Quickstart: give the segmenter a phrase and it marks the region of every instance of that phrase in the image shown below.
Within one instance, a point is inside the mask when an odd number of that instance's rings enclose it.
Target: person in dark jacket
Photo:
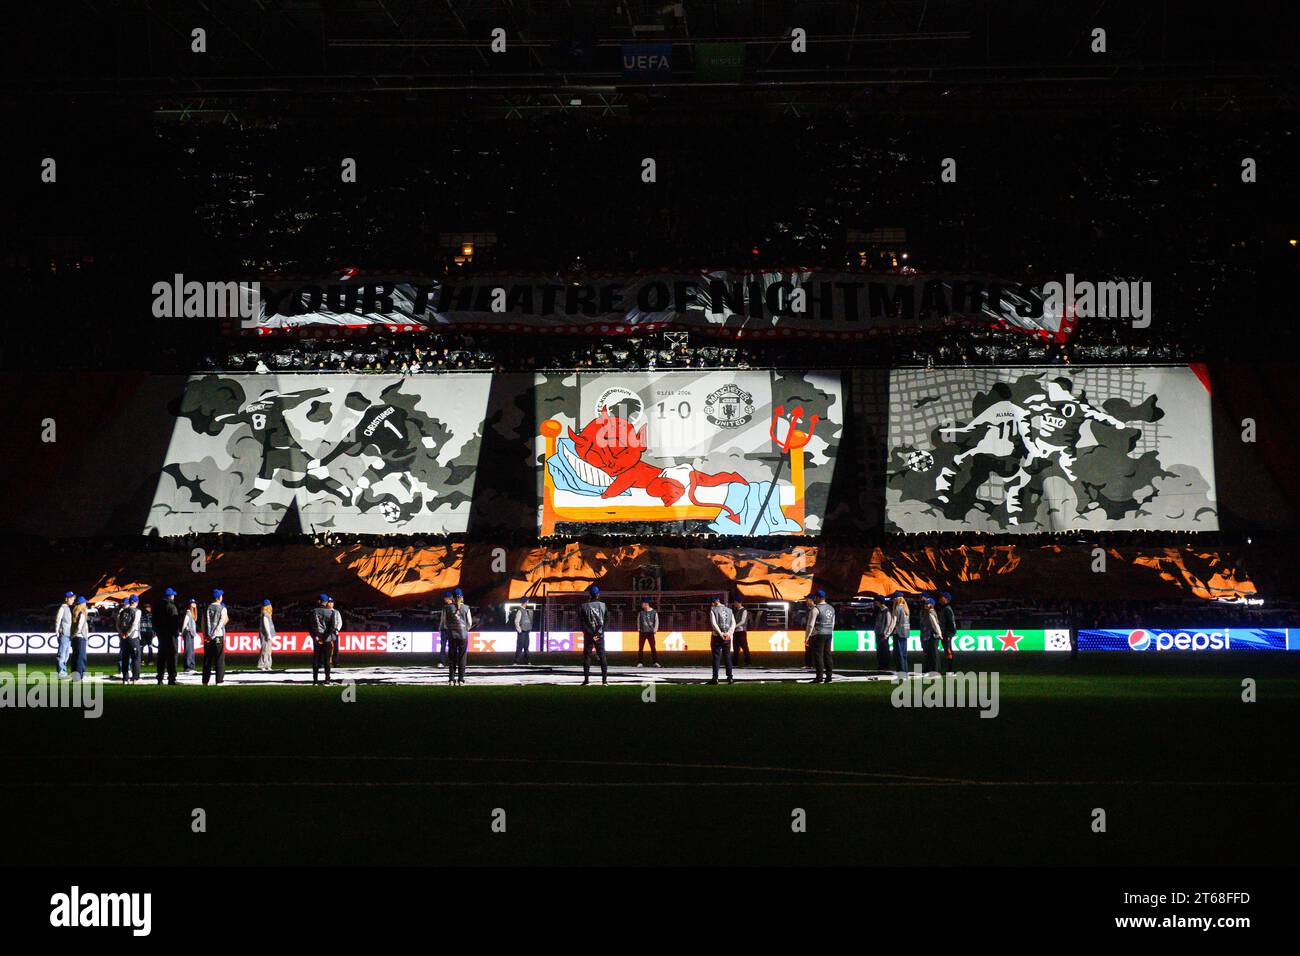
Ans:
[[[735,622],[735,628],[732,645],[732,655],[737,666],[741,664],[740,657],[743,651],[744,665],[748,666],[751,660],[747,634],[750,620],[750,613],[738,597],[732,604],[732,611]]]
[[[938,654],[941,637],[940,624],[936,609],[936,600],[927,594],[922,599],[920,626],[923,655],[925,673],[937,672],[938,666]]]
[[[342,619],[340,612],[334,607],[334,601],[331,596],[326,604],[333,616],[333,630],[334,642],[330,645],[331,657],[331,666],[337,670],[341,646]]]
[[[325,594],[320,594],[318,607],[313,610],[311,625],[313,641],[313,683],[319,683],[319,673],[323,666],[325,674],[325,683],[330,684],[333,653],[332,645],[337,641],[336,619],[330,597]]]
[[[175,602],[176,591],[169,586],[164,592],[164,598],[154,617],[154,626],[159,644],[157,656],[156,676],[158,684],[162,684],[165,676],[169,685],[177,684],[177,637],[180,631],[181,613]]]
[[[940,592],[938,600],[938,614],[943,642],[943,652],[940,656],[939,665],[940,671],[946,673],[954,670],[954,643],[957,629],[951,595],[947,592]]]
[[[154,648],[155,632],[152,605],[146,604],[142,606],[140,627],[141,631],[142,660],[151,664],[154,660]]]
[[[873,627],[875,642],[877,668],[881,670],[893,670],[892,665],[889,640],[888,636],[892,617],[888,601],[885,597],[878,595],[873,598],[875,614]]]
[[[442,667],[447,666],[449,634],[447,613],[449,609],[454,610],[454,598],[450,591],[443,594],[443,604],[436,614],[436,619],[438,624],[439,644],[439,654],[437,666]]]
[[[583,669],[584,675],[583,686],[590,684],[590,662],[594,652],[599,660],[603,685],[608,683],[607,658],[605,648],[605,630],[608,612],[605,603],[599,599],[600,590],[598,586],[592,584],[588,590],[588,601],[579,606],[578,613],[579,624],[583,634]]]
[[[643,601],[638,616],[638,646],[637,667],[644,666],[643,653],[647,642],[650,649],[652,667],[662,667],[657,658],[656,639],[656,633],[659,627],[659,615],[649,601]]]
[[[467,652],[473,621],[472,613],[469,606],[464,602],[462,591],[458,588],[453,591],[453,603],[444,608],[445,626],[448,634],[449,668],[448,673],[450,684],[464,685]]]

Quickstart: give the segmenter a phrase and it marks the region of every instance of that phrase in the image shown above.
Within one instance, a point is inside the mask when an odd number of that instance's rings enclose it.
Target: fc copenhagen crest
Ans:
[[[753,396],[734,384],[728,384],[709,394],[704,407],[704,412],[708,422],[720,428],[733,429],[744,426],[751,421],[754,411]]]

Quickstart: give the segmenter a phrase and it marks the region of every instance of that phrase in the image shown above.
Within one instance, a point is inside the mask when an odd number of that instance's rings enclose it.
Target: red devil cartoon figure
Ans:
[[[631,488],[642,488],[650,495],[658,498],[667,506],[674,505],[685,493],[693,504],[703,505],[696,497],[696,488],[714,487],[731,483],[747,484],[744,478],[735,472],[703,473],[686,464],[662,470],[641,460],[646,448],[646,426],[637,429],[633,423],[612,413],[602,405],[597,417],[588,422],[580,433],[569,432],[579,458],[612,477],[613,481],[602,493],[603,498],[617,497]],[[725,503],[712,502],[737,523],[740,519]]]

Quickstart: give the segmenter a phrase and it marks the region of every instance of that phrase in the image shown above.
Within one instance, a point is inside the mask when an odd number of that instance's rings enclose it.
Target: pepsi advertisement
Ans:
[[[1288,628],[1221,627],[1200,629],[1191,628],[1149,629],[1139,628],[1081,629],[1076,633],[1079,651],[1151,651],[1190,652],[1263,651],[1284,651],[1288,649]],[[1300,630],[1291,635],[1291,650],[1300,647]]]

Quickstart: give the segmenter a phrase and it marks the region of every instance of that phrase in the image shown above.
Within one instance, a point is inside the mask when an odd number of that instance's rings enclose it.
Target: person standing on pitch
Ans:
[[[738,597],[733,603],[732,612],[736,623],[732,651],[736,665],[740,666],[740,655],[743,650],[744,664],[748,666],[751,660],[747,635],[750,613]]]
[[[331,664],[334,669],[338,668],[339,656],[341,652],[341,644],[342,622],[341,613],[336,610],[334,606],[334,600],[331,595],[326,602],[333,616],[334,626],[334,641],[330,647],[331,653]]]
[[[460,685],[464,683],[468,643],[472,626],[472,614],[469,606],[464,602],[462,591],[457,587],[453,592],[454,603],[445,610],[449,649],[449,684]]]
[[[78,596],[72,612],[71,635],[71,666],[74,680],[80,680],[84,678],[86,666],[86,648],[89,635],[89,611],[87,599],[83,596]]]
[[[141,613],[138,608],[138,597],[133,595],[128,597],[123,608],[119,613],[118,620],[119,635],[122,647],[121,667],[123,684],[134,683],[140,678],[140,623]]]
[[[900,675],[906,677],[908,672],[907,645],[910,633],[910,614],[905,595],[895,592],[891,617],[890,630],[894,644],[895,661]]]
[[[261,643],[257,665],[257,669],[263,671],[270,671],[272,667],[272,644],[275,638],[275,631],[272,614],[273,609],[272,602],[268,599],[264,599],[259,622],[259,636]]]
[[[202,683],[206,686],[211,675],[215,674],[215,682],[218,686],[224,683],[226,630],[229,622],[228,610],[224,603],[224,591],[220,589],[213,589],[213,601],[206,607],[204,638],[204,657],[202,673]]]
[[[892,618],[888,600],[878,595],[873,598],[874,613],[873,631],[875,641],[876,661],[878,670],[891,670],[891,657],[888,637]]]
[[[940,670],[945,673],[954,670],[953,644],[955,640],[956,630],[955,614],[952,605],[952,598],[949,592],[941,592],[938,601],[938,614],[941,634],[944,646],[939,662]]]
[[[638,617],[638,650],[637,667],[644,666],[643,654],[645,645],[649,643],[652,665],[656,667],[662,667],[657,658],[656,635],[659,625],[659,618],[658,613],[648,601],[642,601]]]
[[[836,617],[835,609],[826,599],[825,591],[820,589],[815,592],[809,626],[809,635],[815,672],[813,683],[832,683],[833,666],[832,659],[833,635]]]
[[[154,645],[155,631],[154,627],[152,605],[144,604],[141,611],[141,635],[142,657],[148,663],[154,663]]]
[[[581,685],[586,686],[590,683],[590,660],[593,652],[597,655],[601,669],[602,685],[608,685],[607,658],[605,647],[605,630],[608,612],[606,604],[599,599],[600,588],[593,584],[588,589],[588,601],[579,606],[578,611],[579,623],[583,633],[583,667],[584,679]]]
[[[56,612],[55,631],[57,640],[56,671],[59,678],[67,678],[67,664],[72,648],[72,606],[75,596],[74,592],[67,591]]]
[[[922,597],[921,620],[921,639],[924,660],[923,664],[924,672],[929,673],[936,672],[938,667],[938,647],[941,637],[940,623],[935,607],[936,603],[933,597],[927,595]]]
[[[439,657],[437,667],[443,667],[447,665],[448,648],[450,639],[448,627],[449,613],[454,611],[454,598],[451,592],[445,592],[443,598],[443,605],[439,612],[438,618],[439,626]]]
[[[313,684],[319,683],[319,673],[323,664],[326,685],[331,682],[332,645],[336,639],[335,614],[331,606],[331,598],[327,595],[322,593],[319,597],[319,606],[314,610],[312,620],[313,652]]]
[[[175,590],[169,586],[164,592],[164,601],[160,604],[154,620],[154,625],[159,643],[156,670],[156,679],[158,684],[162,684],[165,674],[169,685],[175,685],[177,681],[177,637],[180,630],[180,621],[181,613],[175,603]]]
[[[718,684],[720,658],[724,661],[728,684],[734,683],[732,664],[731,644],[736,626],[734,615],[721,596],[714,596],[710,610],[712,666],[712,678],[708,683],[713,686]]]
[[[198,607],[196,598],[191,598],[182,616],[181,625],[181,633],[184,657],[184,671],[189,674],[195,670],[195,651],[198,633]]]
[[[511,624],[516,634],[516,646],[513,663],[528,664],[530,635],[533,625],[532,611],[527,603],[522,603],[511,611]]]
[[[803,670],[811,670],[813,662],[813,648],[812,635],[816,617],[813,597],[811,595],[805,599],[805,643],[803,665]]]

